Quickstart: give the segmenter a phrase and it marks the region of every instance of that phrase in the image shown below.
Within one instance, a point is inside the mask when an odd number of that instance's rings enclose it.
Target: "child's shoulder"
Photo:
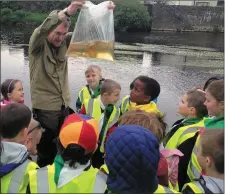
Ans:
[[[80,90],[80,92],[86,90],[88,91],[89,90],[89,86],[87,85],[83,86],[82,86]]]

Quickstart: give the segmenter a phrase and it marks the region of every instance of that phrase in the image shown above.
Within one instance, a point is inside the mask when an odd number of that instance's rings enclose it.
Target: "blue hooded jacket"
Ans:
[[[160,158],[159,147],[159,143],[157,139],[154,134],[150,131],[142,127],[135,125],[124,125],[116,128],[112,134],[110,135],[106,144],[106,164],[109,170],[109,173],[107,183],[108,190],[114,193],[119,194],[125,194],[154,193],[158,186],[158,180],[156,174],[157,174],[158,164]]]
[[[20,165],[24,163],[28,158],[29,153],[28,155],[27,149],[24,145],[12,142],[6,142],[2,141],[2,151],[0,154],[0,178],[4,177],[15,169]]]

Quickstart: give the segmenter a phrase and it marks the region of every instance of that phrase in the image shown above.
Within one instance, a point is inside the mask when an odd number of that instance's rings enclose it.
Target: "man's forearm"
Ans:
[[[43,44],[47,37],[49,33],[55,29],[60,23],[64,22],[68,22],[68,17],[67,15],[73,15],[75,12],[76,14],[77,9],[73,7],[71,9],[71,4],[69,7],[63,10],[58,10],[52,11],[49,15],[39,27],[35,29],[35,30],[32,35],[30,40],[29,47],[30,52],[33,52],[39,48]],[[66,16],[65,11],[69,12],[67,14]]]
[[[31,37],[29,45],[30,52],[32,52],[36,49],[40,47],[43,43],[44,41],[47,37],[49,33],[50,32],[56,28],[56,27],[63,21],[59,19],[58,14],[61,11],[54,10],[56,11],[51,12],[47,18],[44,21],[38,28],[36,28]]]

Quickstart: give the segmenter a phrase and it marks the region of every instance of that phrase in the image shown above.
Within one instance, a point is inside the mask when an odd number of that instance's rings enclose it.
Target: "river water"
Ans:
[[[101,60],[93,60],[82,58],[68,58],[69,70],[69,78],[71,101],[71,107],[75,108],[76,99],[79,91],[85,84],[84,72],[88,65],[95,64],[100,66],[103,71],[103,77],[113,79],[119,82],[122,87],[121,98],[125,95],[129,94],[129,85],[134,78],[140,75],[147,75],[156,79],[161,84],[161,92],[157,102],[160,110],[166,114],[165,119],[169,126],[181,117],[177,113],[177,106],[182,95],[188,90],[196,86],[202,87],[207,79],[212,76],[219,74],[223,74],[223,57],[217,58],[202,56],[184,56],[176,54],[179,53],[179,46],[175,49],[175,54],[167,54],[158,52],[140,52],[137,54],[116,52],[116,60],[113,62]],[[4,33],[1,38],[2,43],[1,48],[1,82],[8,78],[20,79],[23,83],[25,94],[25,103],[31,108],[29,77],[28,52],[28,44],[29,37],[22,32],[18,32],[19,36],[15,36],[11,32],[7,33]],[[138,36],[136,42],[133,34],[133,37],[128,40],[123,40],[122,36],[116,39],[120,41],[119,45],[124,45],[128,47],[135,42],[145,43]],[[192,45],[193,46],[205,46],[210,47],[208,38],[205,43],[206,44]],[[212,54],[221,49],[211,46],[213,50]],[[169,49],[173,45],[170,40],[166,49]],[[150,39],[155,40],[154,44],[157,44],[157,40],[149,35]],[[184,43],[176,43],[174,39],[174,45],[180,45]],[[160,39],[160,45],[164,42]],[[223,43],[223,37],[221,40]]]

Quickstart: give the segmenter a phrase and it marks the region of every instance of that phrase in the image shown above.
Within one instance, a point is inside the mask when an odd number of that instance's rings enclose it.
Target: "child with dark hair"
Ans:
[[[92,167],[91,162],[91,158],[93,154],[97,148],[98,136],[98,121],[89,117],[85,115],[71,114],[65,121],[60,131],[59,137],[57,143],[57,147],[58,153],[55,159],[53,164],[39,170],[33,171],[29,173],[30,183],[30,193],[104,193],[105,188],[107,176],[97,169]],[[100,189],[100,185],[104,187]]]
[[[206,89],[205,94],[206,99],[204,104],[207,108],[208,112],[211,117],[211,118],[206,119],[204,122],[204,127],[203,127],[199,130],[197,140],[194,147],[193,151],[191,155],[191,159],[189,163],[188,168],[187,175],[188,173],[188,178],[185,183],[192,181],[199,178],[202,173],[204,176],[204,169],[202,169],[198,162],[197,157],[197,148],[198,142],[201,136],[201,134],[204,130],[213,129],[223,129],[224,131],[224,80],[217,80],[212,82],[211,82]]]
[[[160,92],[160,84],[154,79],[147,76],[138,76],[138,77],[134,79],[130,86],[131,92],[130,91],[130,96],[125,96],[122,101],[121,106],[121,112],[122,114],[129,110],[135,109],[139,109],[143,110],[147,112],[153,112],[162,115],[162,114],[158,109],[156,103],[153,101],[159,96]]]
[[[92,99],[86,99],[84,102],[80,111],[81,114],[84,114],[89,116],[99,121],[99,128],[100,132],[99,135],[99,143],[98,141],[99,146],[94,155],[92,159],[92,165],[97,168],[101,168],[99,167],[104,164],[104,151],[105,143],[109,134],[113,131],[116,126],[119,119],[120,113],[120,109],[115,106],[120,97],[121,88],[120,84],[113,80],[107,79],[102,83],[100,90],[100,95],[98,98]]]
[[[1,189],[1,193],[26,193],[26,189],[28,185],[28,172],[37,168],[38,168],[38,165],[28,159],[29,154],[25,145],[24,145],[26,141],[28,133],[28,127],[31,120],[31,113],[30,109],[26,106],[22,104],[16,103],[6,105],[1,111],[0,118],[0,133],[2,141],[2,149],[0,157],[0,169]]]
[[[205,97],[205,93],[196,89],[188,91],[183,97],[178,107],[178,113],[182,115],[184,118],[175,122],[173,126],[166,136],[164,141],[164,145],[166,149],[177,149],[182,152],[184,156],[180,158],[178,169],[178,181],[179,187],[181,190],[187,178],[187,172],[188,164],[191,158],[192,151],[196,141],[200,127],[204,127],[204,121],[208,114],[207,109],[204,103],[206,99]]]
[[[208,79],[205,84],[203,88],[203,91],[207,90],[206,89],[209,85],[211,83],[214,81],[216,81],[224,78],[221,77],[212,77]]]
[[[205,169],[205,175],[201,176],[200,177],[197,181],[192,182],[185,185],[182,191],[183,194],[190,193],[208,193],[206,194],[215,193],[224,193],[224,130],[222,129],[208,129],[203,132],[200,137],[197,147],[197,159],[199,164],[204,171]]]
[[[1,93],[3,97],[1,100],[1,108],[7,104],[14,103],[24,103],[24,95],[22,83],[20,80],[14,79],[6,79],[1,85]]]

